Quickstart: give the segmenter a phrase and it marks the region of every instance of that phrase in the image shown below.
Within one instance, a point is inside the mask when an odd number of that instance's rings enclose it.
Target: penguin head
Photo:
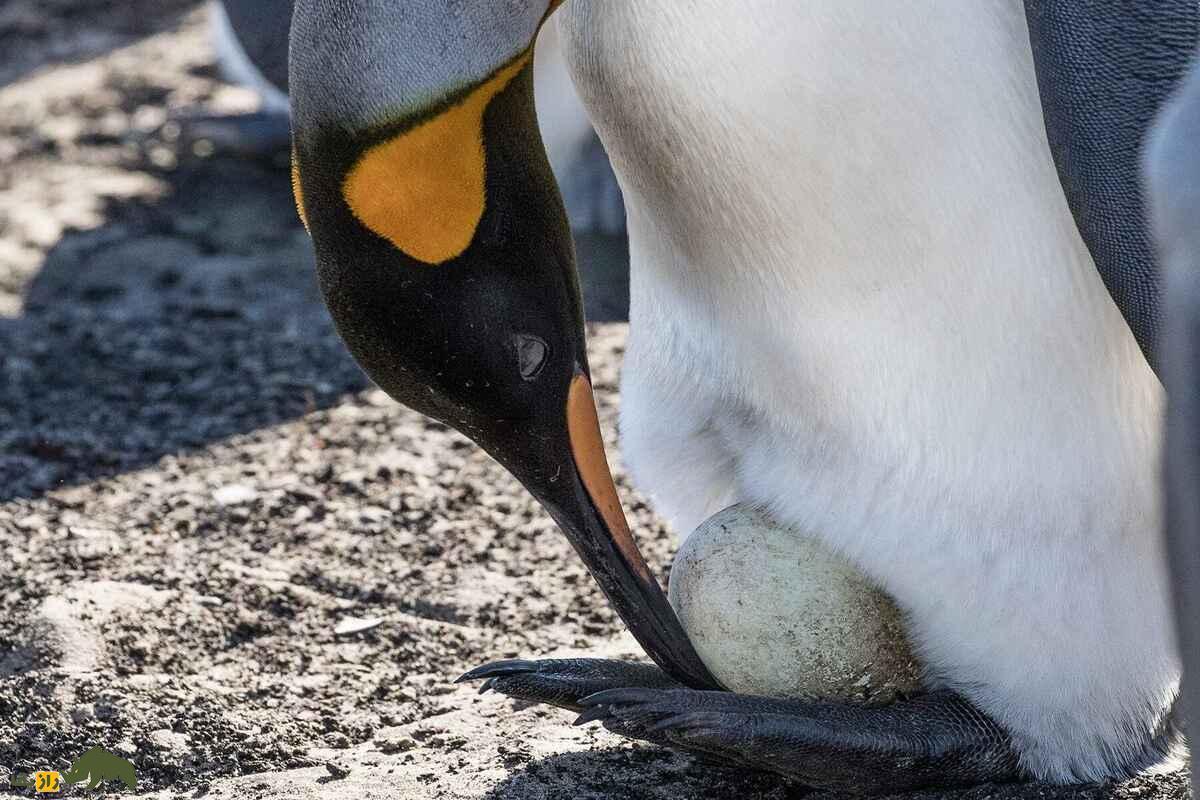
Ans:
[[[294,174],[298,208],[314,240],[320,285],[341,336],[366,373],[392,397],[465,433],[511,471],[554,516],[633,633],[663,668],[693,686],[715,686],[630,535],[606,463],[588,374],[582,309],[569,226],[537,127],[532,88],[533,40],[552,6],[545,0],[465,4],[449,0],[298,0],[292,34],[290,80],[293,111]]]

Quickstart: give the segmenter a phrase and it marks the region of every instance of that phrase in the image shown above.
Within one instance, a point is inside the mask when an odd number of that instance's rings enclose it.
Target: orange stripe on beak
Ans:
[[[582,372],[574,377],[569,389],[567,404],[568,433],[574,461],[585,489],[603,519],[616,547],[639,576],[648,581],[655,581],[634,539],[625,518],[606,457],[593,394],[588,378]]]

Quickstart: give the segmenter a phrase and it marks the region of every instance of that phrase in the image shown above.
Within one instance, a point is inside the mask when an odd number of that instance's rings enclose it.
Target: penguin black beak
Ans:
[[[606,461],[589,378],[580,298],[568,223],[538,133],[532,93],[532,41],[552,6],[530,2],[523,13],[501,4],[461,4],[452,0],[355,0],[298,0],[293,24],[290,75],[297,205],[314,241],[321,288],[339,332],[357,361],[378,385],[402,403],[461,430],[511,471],[552,514],[628,627],[654,661],[679,681],[699,689],[718,686],[695,651],[629,532]]]
[[[700,659],[639,550],[623,513],[606,458],[590,382],[586,374],[580,371],[571,381],[566,403],[567,440],[564,444],[570,449],[574,468],[575,497],[568,507],[556,506],[543,500],[624,622],[653,660],[669,674],[684,684],[698,688],[720,688],[719,684]],[[526,484],[539,499],[551,495]]]

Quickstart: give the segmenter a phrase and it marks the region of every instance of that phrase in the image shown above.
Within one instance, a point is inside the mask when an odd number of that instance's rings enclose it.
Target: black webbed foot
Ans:
[[[616,689],[583,698],[585,720],[596,719],[616,733],[672,746],[750,768],[767,770],[810,786],[867,793],[892,792],[931,786],[943,787],[1018,779],[1018,762],[1006,732],[955,693],[938,692],[884,706],[871,706],[778,699],[690,689]]]
[[[518,699],[544,702],[583,712],[575,724],[599,721],[613,733],[680,749],[717,763],[767,771],[810,786],[864,793],[894,792],[933,786],[946,787],[1015,780],[1022,776],[1008,735],[983,713],[953,692],[936,692],[882,706],[874,706],[769,698],[684,688],[653,666],[614,661],[582,659],[550,661],[502,661],[473,670],[459,680],[488,679],[484,687]]]

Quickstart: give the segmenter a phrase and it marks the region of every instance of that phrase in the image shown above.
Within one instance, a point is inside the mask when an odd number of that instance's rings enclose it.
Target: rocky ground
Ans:
[[[565,713],[513,704],[451,683],[454,675],[491,658],[579,652],[635,652],[562,536],[514,481],[462,437],[397,406],[367,383],[336,339],[315,290],[309,245],[294,215],[283,163],[240,159],[182,139],[180,121],[193,114],[250,110],[255,99],[217,81],[199,7],[191,0],[8,0],[0,6],[0,364],[0,775],[65,766],[89,747],[100,744],[137,764],[142,796],[236,798],[786,798],[806,795],[767,777],[719,771],[654,747],[626,744],[595,728],[571,728]],[[982,787],[954,798],[1178,798],[1188,794],[1180,775],[1165,775],[1102,788]],[[606,431],[613,432],[624,324],[594,324],[591,355]],[[594,240],[583,245],[594,316],[618,316],[624,299],[611,266],[620,244]],[[671,536],[621,476],[617,477],[650,562],[669,564]]]

